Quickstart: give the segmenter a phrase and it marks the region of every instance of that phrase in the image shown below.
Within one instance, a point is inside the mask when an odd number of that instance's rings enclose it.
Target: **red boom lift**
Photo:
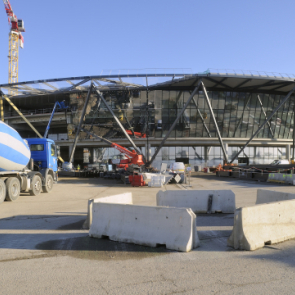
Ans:
[[[131,166],[138,168],[146,164],[143,161],[142,155],[138,154],[133,150],[131,151],[121,146],[106,139],[88,131],[82,128],[81,127],[81,131],[83,131],[90,135],[103,141],[107,143],[113,148],[117,149],[121,153],[125,155],[126,155],[127,159],[122,159],[121,158],[120,163],[115,163],[117,166],[117,168],[123,168],[126,170],[129,166],[133,165]]]

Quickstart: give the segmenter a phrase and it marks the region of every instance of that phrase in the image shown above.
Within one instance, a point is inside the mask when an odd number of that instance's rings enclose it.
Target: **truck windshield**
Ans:
[[[42,144],[31,144],[30,146],[30,150],[33,151],[43,151],[44,149],[44,145]]]
[[[56,156],[56,150],[55,145],[52,144],[51,147],[51,156]]]

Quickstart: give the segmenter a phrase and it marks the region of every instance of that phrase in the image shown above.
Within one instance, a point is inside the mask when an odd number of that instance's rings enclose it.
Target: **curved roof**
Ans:
[[[208,91],[214,91],[254,92],[276,94],[284,94],[290,91],[294,86],[295,80],[295,76],[291,75],[285,76],[273,73],[269,74],[265,73],[260,73],[252,74],[251,72],[241,73],[213,72],[209,70],[205,72],[194,74],[175,73],[133,74],[101,75],[59,78],[28,81],[11,84],[0,84],[0,88],[6,95],[11,91],[17,91],[19,97],[26,96],[35,96],[49,94],[66,93],[80,91],[87,91],[91,80],[95,83],[97,88],[102,91],[131,90],[131,89],[142,90],[147,88],[151,89],[174,90],[191,90],[196,86],[199,79],[202,79]]]

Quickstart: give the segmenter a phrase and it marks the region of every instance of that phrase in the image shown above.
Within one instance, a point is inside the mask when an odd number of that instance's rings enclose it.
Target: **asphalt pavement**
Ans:
[[[50,194],[43,193],[36,197],[24,194],[15,202],[5,202],[0,205],[0,294],[255,294],[295,294],[294,276],[295,272],[295,240],[267,246],[256,251],[237,251],[227,246],[227,241],[233,226],[233,214],[201,214],[197,216],[197,228],[201,243],[200,247],[188,253],[177,252],[168,250],[164,247],[153,248],[111,241],[107,239],[94,239],[88,237],[88,231],[82,228],[87,212],[87,200],[125,192],[133,192],[134,204],[155,205],[158,188],[141,187],[135,188],[121,184],[118,180],[108,180],[97,178],[62,178]],[[295,187],[235,179],[219,178],[212,174],[196,173],[191,177],[191,185],[167,185],[161,190],[212,189],[231,189],[236,195],[236,207],[250,206],[255,204],[257,188],[261,188],[289,192],[293,192]]]

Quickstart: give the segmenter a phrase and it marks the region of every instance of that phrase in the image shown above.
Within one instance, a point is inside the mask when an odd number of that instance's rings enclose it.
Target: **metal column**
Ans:
[[[209,137],[212,137],[208,128],[206,124],[202,114],[199,108],[198,107],[197,101],[196,101],[194,97],[193,96],[193,101],[197,109],[197,111],[201,119],[203,125]],[[208,153],[210,153],[210,151],[212,147],[210,147],[212,146],[208,147]]]
[[[287,144],[286,147],[286,156],[287,160],[289,160],[290,162],[291,158],[290,160],[291,156],[291,145]]]
[[[148,164],[151,164],[155,159],[160,150],[163,146],[165,142],[174,128],[181,117],[195,94],[198,90],[202,82],[203,81],[199,81],[199,82],[194,90],[190,96],[184,107],[183,107],[181,111],[178,115],[176,119],[172,125],[164,138],[158,147],[155,153],[152,157]]]
[[[232,163],[240,154],[248,145],[252,140],[262,129],[270,120],[273,116],[281,107],[281,106],[285,104],[285,103],[290,97],[295,90],[295,87],[292,88],[292,89],[283,100],[275,109],[271,114],[266,120],[258,129],[246,143],[243,147],[234,157],[231,161],[230,163]]]
[[[125,129],[119,120],[114,113],[112,109],[107,103],[100,91],[95,88],[95,85],[94,88],[97,94],[101,99],[105,105],[106,107],[112,115],[116,122],[118,124],[125,136],[131,144],[135,150],[138,154],[142,155],[142,153],[141,151],[135,144],[127,133]]]
[[[249,102],[250,102],[251,97],[251,93],[249,96],[249,97],[244,106],[242,115],[239,121],[238,125],[237,125],[233,135],[233,137],[235,137],[236,131],[237,131],[239,127],[242,122],[244,115],[244,113],[247,107]]]
[[[82,112],[79,124],[77,128],[76,134],[70,156],[69,163],[71,163],[72,162],[75,151],[76,146],[78,141],[80,131],[84,118],[86,111],[87,106],[90,98],[91,92],[94,86],[92,81],[86,98],[84,106]]]
[[[267,116],[265,110],[264,110],[262,102],[259,95],[257,96],[261,107],[263,113],[265,117],[266,120],[267,118]],[[272,135],[273,138],[274,136],[274,134],[272,128],[271,130],[271,126],[269,122],[267,122],[268,125],[271,133]]]
[[[193,96],[193,101],[197,109],[197,111],[202,121],[204,127],[209,137],[212,137],[208,128],[202,115],[201,112],[198,107],[198,104],[194,97]]]
[[[220,133],[219,128],[217,124],[213,110],[211,106],[209,98],[204,84],[201,82],[206,99],[208,105],[213,121],[214,122],[217,133],[221,147],[223,152],[224,158],[226,163],[228,163],[228,159],[227,154],[225,150],[222,138]]]

